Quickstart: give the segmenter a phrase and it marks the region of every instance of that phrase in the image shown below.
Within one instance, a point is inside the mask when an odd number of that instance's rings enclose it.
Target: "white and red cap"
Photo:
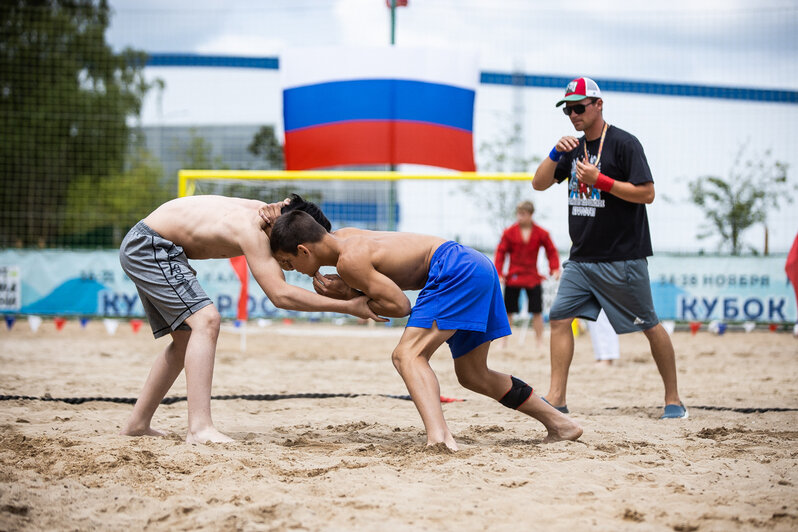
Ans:
[[[589,78],[585,77],[581,77],[573,80],[567,85],[564,98],[557,103],[556,108],[566,102],[580,101],[586,98],[601,98],[601,92],[596,82]]]

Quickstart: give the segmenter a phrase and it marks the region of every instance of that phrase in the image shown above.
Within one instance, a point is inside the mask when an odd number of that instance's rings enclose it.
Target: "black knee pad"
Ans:
[[[512,376],[511,377],[512,385],[510,390],[499,400],[500,403],[509,408],[516,409],[522,405],[529,398],[533,392],[533,388],[528,385],[523,381]]]

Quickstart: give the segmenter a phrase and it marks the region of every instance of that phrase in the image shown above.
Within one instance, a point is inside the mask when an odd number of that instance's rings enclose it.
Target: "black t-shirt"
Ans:
[[[580,182],[576,177],[576,160],[584,159],[585,139],[583,135],[576,150],[563,154],[555,170],[555,179],[559,182],[568,179],[569,231],[572,242],[570,260],[585,262],[606,262],[644,258],[652,255],[650,234],[645,204],[628,202],[607,192],[600,191]],[[636,136],[611,125],[607,130],[598,168],[600,172],[615,180],[628,182],[638,185],[654,181],[642,147]],[[590,162],[595,164],[599,149],[600,138],[586,143]]]

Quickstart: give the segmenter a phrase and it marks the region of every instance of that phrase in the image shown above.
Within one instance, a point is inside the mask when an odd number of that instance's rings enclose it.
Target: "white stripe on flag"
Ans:
[[[280,55],[280,68],[283,89],[328,82],[358,79],[403,79],[445,84],[475,90],[479,82],[479,70],[477,56],[474,52],[429,48],[386,47],[315,47],[288,49]]]

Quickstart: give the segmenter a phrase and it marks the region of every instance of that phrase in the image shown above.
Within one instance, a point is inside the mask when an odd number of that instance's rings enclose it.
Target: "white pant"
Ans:
[[[586,320],[593,347],[595,358],[597,360],[612,360],[619,359],[619,339],[617,334],[610,323],[604,310],[602,308],[595,322]]]

